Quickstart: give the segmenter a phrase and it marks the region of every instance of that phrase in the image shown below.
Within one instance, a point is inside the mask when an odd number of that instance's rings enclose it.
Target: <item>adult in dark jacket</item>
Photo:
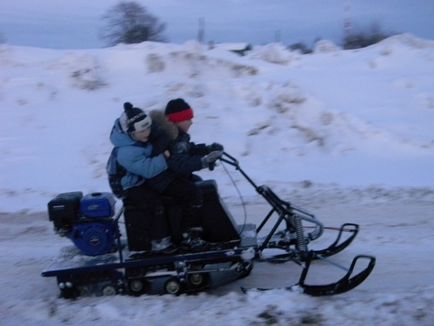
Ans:
[[[190,137],[188,131],[192,123],[193,115],[193,111],[189,105],[182,99],[169,100],[163,117],[161,112],[151,112],[154,121],[159,121],[153,124],[153,129],[150,140],[153,144],[153,155],[158,155],[163,151],[168,148],[171,156],[167,159],[168,169],[157,176],[149,180],[148,184],[152,188],[157,190],[164,195],[175,198],[175,204],[171,205],[169,215],[172,235],[178,242],[183,240],[182,233],[191,226],[201,226],[200,217],[194,214],[193,206],[198,206],[201,202],[201,195],[199,190],[194,183],[198,179],[194,177],[193,173],[202,169],[214,167],[215,161],[223,154],[223,146],[215,143],[211,145],[200,144],[196,144],[190,141]],[[168,188],[167,184],[172,184]]]
[[[189,104],[179,97],[168,102],[165,109],[165,114],[169,121],[173,123],[178,128],[178,134],[175,141],[171,142],[169,149],[171,155],[168,164],[169,169],[187,177],[191,178],[193,172],[198,171],[204,168],[212,168],[218,158],[220,158],[223,152],[223,146],[217,143],[209,145],[201,144],[196,144],[190,140],[190,136],[188,132],[191,126],[194,115],[193,111]]]

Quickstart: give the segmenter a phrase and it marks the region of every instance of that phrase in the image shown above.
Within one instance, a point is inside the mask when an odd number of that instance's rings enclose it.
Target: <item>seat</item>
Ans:
[[[203,180],[195,183],[201,190],[203,197],[203,202],[202,206],[198,208],[198,216],[200,216],[200,222],[203,229],[203,239],[210,242],[224,242],[234,240],[240,240],[240,237],[237,226],[231,214],[219,196],[216,182],[213,180]]]

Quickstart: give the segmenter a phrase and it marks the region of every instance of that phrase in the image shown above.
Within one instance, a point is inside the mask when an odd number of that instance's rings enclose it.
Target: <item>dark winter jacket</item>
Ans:
[[[168,120],[162,111],[153,110],[149,113],[152,120],[152,125],[151,130],[150,141],[153,147],[152,156],[157,156],[162,154],[165,150],[169,150],[171,143],[178,137],[178,127]],[[162,193],[166,188],[176,177],[176,172],[169,169],[167,169],[151,179],[147,180],[147,183],[150,188]]]
[[[150,142],[144,143],[138,142],[133,139],[126,133],[122,131],[119,121],[119,118],[115,122],[111,132],[110,139],[114,146],[118,147],[117,156],[118,161],[127,171],[126,175],[122,178],[121,183],[124,190],[141,185],[147,180],[152,178],[160,174],[168,168],[165,158],[163,154],[152,156],[153,147]]]
[[[175,141],[171,143],[170,147],[170,151],[171,155],[168,161],[169,169],[176,172],[186,176],[190,176],[194,172],[203,169],[202,158],[203,156],[209,153],[205,144],[196,144],[190,141],[190,135],[180,130],[179,129],[179,134]]]
[[[168,149],[170,153],[170,157],[167,161],[168,169],[152,179],[148,180],[148,184],[153,188],[159,191],[163,191],[168,184],[180,175],[190,178],[192,173],[202,169],[202,157],[208,153],[207,149],[205,144],[195,144],[190,141],[190,136],[186,133],[182,131],[172,122],[167,119],[163,112],[159,111],[151,111],[150,115],[153,121],[150,141],[153,146],[153,151],[152,155],[158,155]]]
[[[164,112],[156,110],[152,110],[149,114],[152,120],[152,125],[151,130],[150,141],[153,145],[153,149],[152,156],[158,155],[169,149],[172,142],[178,137],[179,131],[177,126],[166,118]]]

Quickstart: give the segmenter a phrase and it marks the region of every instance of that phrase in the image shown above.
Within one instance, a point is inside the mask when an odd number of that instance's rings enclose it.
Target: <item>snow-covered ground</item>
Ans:
[[[57,255],[60,247],[70,245],[67,240],[54,235],[45,213],[0,215],[0,243],[2,254],[0,261],[1,278],[0,315],[3,325],[80,325],[84,324],[107,325],[306,325],[432,325],[434,320],[434,249],[432,245],[434,240],[434,206],[433,195],[426,197],[407,193],[405,197],[398,198],[385,193],[375,199],[359,201],[358,192],[341,191],[332,196],[327,192],[314,196],[298,197],[299,202],[312,211],[328,226],[350,221],[361,225],[361,231],[351,247],[332,260],[347,265],[353,256],[362,253],[376,255],[377,265],[368,280],[351,292],[331,297],[316,298],[294,292],[275,290],[269,292],[241,294],[240,287],[278,287],[292,284],[300,270],[295,264],[272,265],[263,263],[256,264],[250,276],[207,293],[191,296],[147,296],[135,297],[121,296],[80,298],[76,300],[57,299],[58,289],[54,278],[42,278],[39,273],[48,266],[51,258]],[[312,271],[314,277],[324,283],[335,280],[340,271],[319,263]],[[267,208],[258,202],[248,205],[249,222],[255,222]],[[232,204],[231,209],[239,221],[243,220],[242,209]]]
[[[193,42],[181,45],[149,43],[95,50],[53,50],[0,45],[0,168],[0,267],[1,273],[0,318],[5,325],[34,324],[164,324],[337,324],[432,325],[434,306],[433,216],[434,208],[434,42],[407,35],[398,35],[366,49],[343,51],[326,41],[318,43],[314,54],[302,55],[287,51],[277,43],[256,48],[244,58],[219,49],[208,50]],[[300,294],[279,291],[241,295],[239,285],[257,286],[285,284],[295,266],[266,268],[259,263],[250,277],[207,294],[188,296],[83,298],[72,302],[58,299],[55,280],[41,278],[39,274],[67,241],[55,235],[45,213],[47,203],[56,193],[79,190],[86,192],[108,190],[104,164],[111,149],[108,137],[113,121],[121,113],[123,101],[129,101],[147,110],[162,109],[167,101],[182,96],[195,110],[192,138],[197,141],[223,143],[228,152],[238,158],[244,170],[259,184],[266,183],[284,198],[315,213],[326,226],[336,226],[346,222],[360,223],[361,231],[354,244],[336,259],[346,264],[357,253],[374,254],[378,260],[374,273],[364,284],[350,293],[330,298],[311,298]],[[204,171],[201,176],[216,178],[222,195],[239,221],[243,220],[236,192],[221,165],[214,172]],[[250,187],[227,166],[248,202],[248,222],[257,222],[265,209]]]

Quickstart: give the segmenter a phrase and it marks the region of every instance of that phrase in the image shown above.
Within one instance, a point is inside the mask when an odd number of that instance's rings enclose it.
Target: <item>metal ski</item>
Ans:
[[[323,249],[317,250],[310,250],[311,255],[313,260],[326,258],[334,255],[342,251],[351,244],[357,235],[359,231],[359,225],[351,223],[344,223],[338,230],[338,234],[334,242],[327,247]],[[266,247],[267,248],[281,249],[287,251],[286,253],[275,255],[267,259],[268,262],[277,263],[282,263],[294,259],[295,254],[291,247],[292,243],[285,241],[285,237],[282,233],[278,233],[272,238],[270,242]],[[341,241],[344,233],[349,233],[345,240]],[[299,259],[303,261],[305,257],[299,257]]]
[[[354,257],[350,266],[345,275],[341,279],[336,282],[328,284],[322,285],[309,285],[305,283],[305,281],[310,265],[312,259],[308,259],[301,275],[299,281],[297,285],[303,289],[303,293],[308,294],[314,296],[320,296],[338,294],[346,292],[352,290],[360,284],[369,276],[373,269],[376,261],[375,257],[366,255],[359,255]],[[368,261],[367,266],[360,272],[354,275],[353,276],[354,269],[358,261],[364,259]]]
[[[304,265],[299,281],[295,284],[282,288],[248,288],[240,287],[244,294],[250,291],[268,291],[278,289],[282,289],[299,292],[313,296],[323,296],[339,294],[347,292],[353,289],[359,285],[369,276],[373,269],[376,261],[375,257],[364,255],[359,255],[354,257],[350,267],[346,269],[346,273],[342,278],[335,282],[327,284],[317,285],[310,285],[305,283],[306,279],[314,253],[312,251]],[[357,274],[353,275],[357,262],[363,259],[367,260],[367,266]]]
[[[359,231],[359,225],[351,223],[344,223],[340,228],[336,240],[328,247],[321,250],[312,250],[313,255],[313,259],[320,257],[328,257],[336,254],[342,251],[351,244],[357,235]],[[340,243],[339,243],[344,232],[349,232],[350,236],[346,239]]]

